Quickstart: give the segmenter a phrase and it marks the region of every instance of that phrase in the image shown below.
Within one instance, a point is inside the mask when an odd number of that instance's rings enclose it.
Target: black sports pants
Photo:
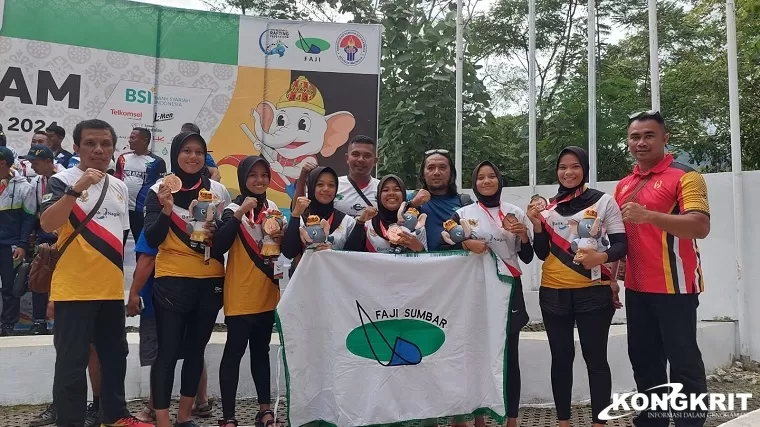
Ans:
[[[607,359],[607,347],[609,330],[615,310],[612,304],[612,293],[609,286],[594,286],[580,289],[553,289],[541,287],[539,293],[540,305],[552,356],[551,371],[552,388],[558,420],[569,420],[571,415],[571,402],[573,378],[573,365],[575,353],[574,334],[574,327],[576,323],[583,357],[586,363],[589,380],[593,422],[605,424],[598,417],[600,412],[610,404],[612,385],[610,368]]]
[[[151,386],[155,409],[160,410],[169,408],[174,380],[174,373],[179,356],[184,355],[184,361],[182,366],[180,395],[184,397],[195,397],[203,369],[205,348],[211,336],[217,315],[222,303],[222,294],[223,278],[207,278],[203,279],[172,277],[160,277],[154,283],[154,307],[158,347],[158,352],[151,370]]]
[[[124,302],[120,300],[111,301],[56,301],[55,308],[54,343],[56,351],[56,358],[53,391],[53,398],[58,412],[57,425],[63,427],[80,426],[84,424],[87,401],[87,388],[86,371],[89,359],[89,349],[92,336],[101,364],[100,418],[102,423],[109,424],[129,415],[126,404],[124,383],[126,374],[128,349],[125,328],[125,311]]]
[[[627,330],[628,334],[628,351],[638,391],[643,393],[649,388],[668,383],[681,383],[683,387],[681,393],[688,395],[691,393],[698,394],[707,392],[705,369],[696,337],[698,294],[659,294],[638,292],[626,289]],[[676,426],[704,426],[706,419],[706,412],[670,411]],[[644,411],[633,421],[636,427],[654,427],[667,426],[670,422],[667,414]],[[667,362],[670,362],[670,381],[666,370]],[[670,392],[670,389],[658,389],[664,394]]]
[[[227,338],[221,363],[219,375],[224,419],[234,419],[236,398],[241,360],[244,355],[247,346],[249,347],[250,367],[256,390],[259,403],[267,404],[271,402],[270,381],[270,368],[269,349],[274,321],[274,310],[256,314],[232,316],[225,317],[225,322],[227,326]]]

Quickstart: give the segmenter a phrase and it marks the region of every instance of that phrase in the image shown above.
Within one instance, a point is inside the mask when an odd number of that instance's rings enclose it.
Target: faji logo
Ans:
[[[153,88],[149,90],[139,90],[130,88],[126,88],[125,101],[130,103],[151,104],[153,103],[153,96],[155,92]]]
[[[346,346],[349,352],[359,357],[377,361],[380,365],[384,367],[417,365],[422,362],[422,358],[437,352],[445,342],[445,333],[443,329],[446,325],[446,319],[429,311],[409,308],[402,309],[376,310],[375,314],[376,320],[372,321],[370,317],[357,300],[356,304],[361,325],[350,332],[346,339]]]

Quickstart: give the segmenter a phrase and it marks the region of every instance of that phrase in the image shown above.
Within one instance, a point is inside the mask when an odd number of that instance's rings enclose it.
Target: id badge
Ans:
[[[281,261],[278,260],[273,263],[274,280],[275,279],[282,279],[284,270],[283,270]]]
[[[592,281],[596,281],[601,280],[601,266],[596,266],[591,269],[591,279]]]

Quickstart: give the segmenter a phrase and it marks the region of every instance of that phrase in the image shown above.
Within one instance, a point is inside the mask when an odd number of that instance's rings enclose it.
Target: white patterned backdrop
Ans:
[[[0,64],[4,65],[0,70],[1,77],[9,66],[21,67],[30,96],[35,100],[38,75],[39,70],[49,71],[59,86],[72,74],[81,75],[80,109],[68,109],[68,99],[57,101],[51,99],[47,106],[22,104],[17,97],[7,96],[0,105],[0,121],[8,138],[9,145],[20,152],[28,149],[34,129],[44,121],[46,126],[54,120],[68,132],[63,146],[70,151],[72,143],[71,134],[78,121],[98,117],[120,81],[136,82],[152,87],[155,82],[156,59],[152,57],[30,40],[0,37]],[[193,121],[198,125],[206,139],[210,140],[226,111],[234,91],[237,74],[237,66],[170,59],[158,59],[158,96],[162,95],[161,85],[211,90],[209,96],[205,99]],[[156,142],[154,150],[158,155],[183,123],[159,123],[155,125],[161,129],[164,139]],[[25,131],[20,124],[12,125],[26,119],[35,124],[31,131]],[[116,129],[119,137],[128,135],[129,129]],[[120,151],[125,148],[126,141],[121,138],[116,148]],[[152,123],[152,113],[148,120],[142,119],[146,123]]]

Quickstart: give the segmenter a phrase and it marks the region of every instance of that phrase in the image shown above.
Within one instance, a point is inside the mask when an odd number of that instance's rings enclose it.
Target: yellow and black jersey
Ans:
[[[233,202],[223,212],[223,224],[214,236],[214,244],[224,248],[229,248],[224,286],[224,310],[226,316],[255,314],[274,310],[279,300],[280,295],[279,284],[275,274],[275,256],[268,256],[268,246],[274,243],[263,231],[262,227],[266,212],[262,211],[257,218],[244,217],[243,221],[238,221],[233,215],[241,207]],[[274,202],[267,200],[267,210],[279,210]]]
[[[82,231],[67,248],[58,261],[52,277],[50,301],[59,301],[124,300],[123,270],[123,231],[129,229],[128,210],[128,191],[125,184],[120,180],[110,177],[105,199],[99,209]],[[83,192],[74,205],[68,219],[58,231],[57,245],[62,245],[86,217],[95,206],[104,188],[105,178]],[[74,185],[84,173],[81,169],[75,167],[56,174],[49,179],[42,200],[41,213],[64,197],[67,186]]]
[[[192,248],[188,225],[193,219],[189,210],[175,205],[172,210],[168,234],[158,247],[158,252],[155,263],[155,277],[181,277],[206,278],[223,277],[225,273],[224,260],[222,255],[218,254],[210,259],[206,265],[203,252]],[[231,201],[227,189],[221,184],[210,179],[210,190],[213,194],[213,201],[217,210],[216,217],[219,219],[223,210]],[[149,196],[155,197],[162,180],[160,180],[150,189]]]

